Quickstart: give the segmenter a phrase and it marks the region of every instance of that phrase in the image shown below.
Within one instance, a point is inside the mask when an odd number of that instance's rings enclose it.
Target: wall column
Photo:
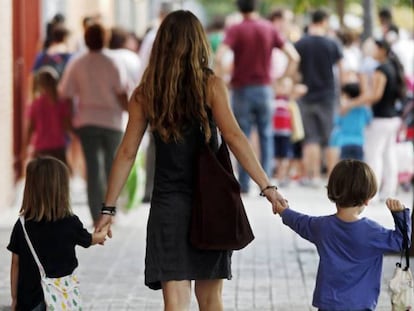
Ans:
[[[13,62],[12,55],[12,0],[0,0],[0,29],[3,29],[2,42],[0,50],[0,74],[1,78],[0,89],[0,96],[1,100],[0,107],[0,142],[1,146],[0,157],[0,198],[2,198],[2,204],[0,204],[0,211],[5,210],[10,204],[13,198],[14,190],[13,154],[13,102],[12,98],[13,90],[13,71],[12,66]]]

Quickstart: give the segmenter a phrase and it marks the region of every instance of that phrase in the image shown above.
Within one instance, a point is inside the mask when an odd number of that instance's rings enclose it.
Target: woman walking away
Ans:
[[[158,31],[151,54],[149,64],[143,76],[141,83],[134,92],[129,103],[129,119],[126,132],[116,155],[109,179],[105,203],[102,209],[103,214],[96,228],[98,233],[104,225],[112,223],[111,214],[115,214],[115,204],[132,166],[143,135],[148,123],[154,135],[156,152],[154,187],[147,230],[147,240],[145,264],[145,284],[152,289],[162,289],[164,301],[165,310],[189,310],[191,294],[191,281],[195,279],[195,293],[200,310],[222,311],[222,279],[231,279],[231,251],[202,251],[191,246],[189,239],[189,230],[193,192],[195,160],[200,146],[205,141],[217,146],[215,122],[233,153],[270,201],[276,206],[285,206],[285,200],[270,183],[254,154],[252,149],[237,123],[232,113],[225,83],[215,75],[208,67],[210,55],[208,41],[200,22],[191,12],[179,10],[171,13],[164,19]]]

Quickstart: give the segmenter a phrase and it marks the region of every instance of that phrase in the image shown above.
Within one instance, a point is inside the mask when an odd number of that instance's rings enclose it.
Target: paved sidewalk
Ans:
[[[311,304],[318,259],[314,246],[298,236],[281,223],[279,216],[274,216],[267,201],[254,193],[244,198],[248,215],[256,237],[253,243],[241,251],[233,252],[233,280],[224,282],[224,310],[292,311],[315,310]],[[152,291],[144,286],[144,262],[146,223],[149,207],[146,203],[128,214],[119,216],[113,229],[114,235],[113,240],[108,240],[105,246],[95,246],[88,249],[76,248],[80,265],[78,269],[86,310],[102,311],[107,310],[162,310],[162,291]],[[302,188],[296,185],[281,190],[289,200],[290,205],[297,210],[316,215],[328,214],[334,212],[334,207],[326,197],[326,190],[322,188],[318,189]],[[10,254],[5,248],[8,242],[12,226],[16,220],[17,206],[0,219],[0,310],[7,310],[7,306],[10,302],[9,276]],[[399,259],[399,255],[386,255],[384,262],[382,288],[377,311],[390,311],[389,295],[387,291],[387,282],[391,278],[395,263]],[[78,185],[73,194],[74,211],[91,230],[84,189]],[[363,215],[373,218],[385,226],[393,227],[392,218],[384,204],[377,204],[368,207]],[[401,193],[399,197],[406,205],[411,207],[412,193]],[[197,310],[194,296],[191,310]]]

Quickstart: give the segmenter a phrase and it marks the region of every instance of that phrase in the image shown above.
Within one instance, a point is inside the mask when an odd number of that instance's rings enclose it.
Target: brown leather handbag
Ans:
[[[240,186],[234,175],[228,149],[224,139],[216,153],[214,153],[209,144],[205,143],[201,145],[196,164],[195,182],[190,230],[190,240],[193,246],[199,249],[208,250],[238,250],[243,248],[249,244],[254,238],[254,236],[247,217],[240,193]]]

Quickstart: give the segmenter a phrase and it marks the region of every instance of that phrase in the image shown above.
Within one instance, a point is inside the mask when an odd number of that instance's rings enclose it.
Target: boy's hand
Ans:
[[[395,199],[388,198],[386,201],[386,204],[388,208],[391,212],[395,212],[402,211],[406,208],[404,206],[399,200]]]

